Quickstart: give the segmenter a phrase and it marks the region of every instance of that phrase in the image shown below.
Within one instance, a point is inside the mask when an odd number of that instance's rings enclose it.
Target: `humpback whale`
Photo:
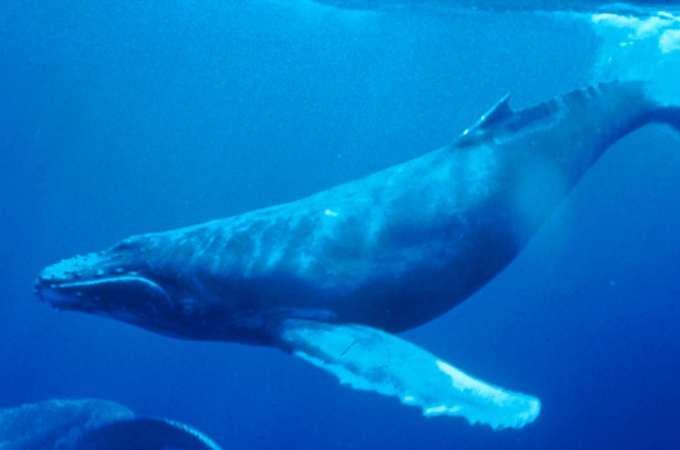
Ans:
[[[680,130],[680,107],[658,103],[642,82],[611,82],[566,94],[524,110],[513,111],[506,96],[452,144],[409,161],[300,200],[181,229],[130,237],[102,252],[67,259],[43,270],[36,281],[36,294],[55,308],[103,315],[177,338],[234,342],[277,347],[335,375],[345,385],[398,398],[402,403],[422,408],[424,415],[453,415],[496,428],[518,428],[533,421],[540,412],[540,400],[478,380],[432,354],[398,337],[397,333],[425,323],[458,305],[502,271],[521,251],[548,216],[612,143],[649,122],[663,123]]]
[[[216,444],[198,431],[184,424],[163,418],[140,418],[124,406],[111,401],[95,399],[55,399],[23,405],[14,408],[0,409],[0,449],[7,450],[126,450],[135,449],[158,450],[166,449],[185,450],[221,450]]]

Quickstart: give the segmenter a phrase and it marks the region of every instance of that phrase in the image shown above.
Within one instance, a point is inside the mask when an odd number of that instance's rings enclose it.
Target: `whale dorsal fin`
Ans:
[[[467,129],[462,133],[461,138],[477,138],[496,125],[503,123],[512,117],[513,117],[514,113],[510,107],[509,103],[510,99],[510,94],[508,93],[502,98],[479,119],[474,125]]]
[[[465,131],[470,132],[491,128],[491,126],[511,117],[513,114],[509,104],[510,98],[510,94],[508,93],[495,104],[471,127]]]
[[[500,100],[484,115],[480,118],[479,125],[483,128],[488,128],[494,124],[512,116],[513,112],[510,107],[509,102],[510,98],[510,94],[508,93]]]

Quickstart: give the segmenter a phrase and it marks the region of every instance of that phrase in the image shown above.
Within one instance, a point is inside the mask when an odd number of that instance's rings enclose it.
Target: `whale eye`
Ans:
[[[179,307],[181,314],[188,317],[197,317],[203,315],[203,307],[199,302],[192,298],[187,298],[180,301]]]

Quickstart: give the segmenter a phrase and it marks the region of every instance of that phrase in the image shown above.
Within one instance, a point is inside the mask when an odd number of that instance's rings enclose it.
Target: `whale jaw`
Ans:
[[[120,253],[100,252],[71,258],[45,268],[37,278],[34,292],[42,300],[59,310],[68,310],[108,316],[138,325],[147,320],[154,321],[165,312],[172,309],[173,302],[168,292],[159,284],[141,274],[139,270],[133,270],[133,265]]]
[[[36,287],[36,293],[41,299],[46,301],[56,308],[66,310],[80,310],[91,312],[101,309],[106,309],[115,305],[119,308],[134,301],[135,303],[146,300],[156,302],[161,299],[171,306],[171,301],[164,289],[154,282],[139,276],[122,276],[115,278],[107,278],[76,282],[56,283],[47,284],[38,280]]]

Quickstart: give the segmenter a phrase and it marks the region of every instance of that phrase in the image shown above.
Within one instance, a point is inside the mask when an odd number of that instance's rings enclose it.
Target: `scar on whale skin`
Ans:
[[[680,131],[680,107],[663,105],[647,96],[644,83],[615,82],[577,90],[524,110],[512,111],[507,96],[450,145],[407,162],[300,200],[177,230],[133,236],[103,252],[73,258],[46,268],[37,279],[36,294],[58,309],[79,311],[106,316],[177,338],[275,346],[333,374],[345,385],[398,398],[404,404],[421,407],[425,416],[450,415],[499,428],[518,428],[535,420],[540,410],[540,400],[480,381],[394,334],[423,324],[456,306],[490,281],[512,261],[587,170],[615,141],[651,122],[665,123]]]

